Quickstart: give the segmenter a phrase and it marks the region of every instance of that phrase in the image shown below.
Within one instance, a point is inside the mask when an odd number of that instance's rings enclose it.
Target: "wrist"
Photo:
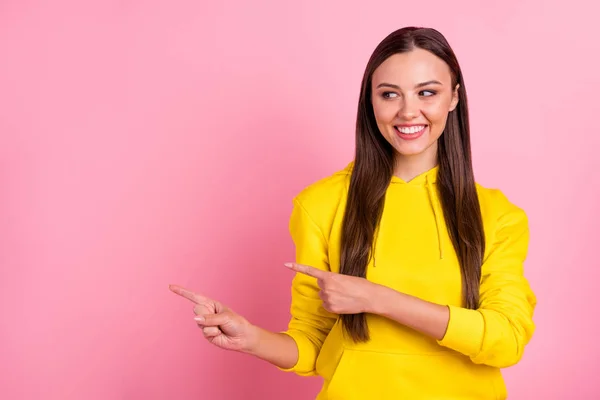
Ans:
[[[249,324],[248,331],[247,340],[245,344],[240,350],[241,352],[246,353],[252,355],[257,355],[257,350],[260,346],[261,338],[261,328],[253,324]]]
[[[372,283],[371,287],[367,294],[365,312],[368,313],[381,315],[385,313],[385,307],[387,303],[386,299],[389,288],[378,284]]]

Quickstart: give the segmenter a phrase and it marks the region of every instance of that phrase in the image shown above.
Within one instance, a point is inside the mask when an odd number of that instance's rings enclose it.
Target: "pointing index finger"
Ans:
[[[289,268],[297,272],[319,279],[324,279],[330,272],[325,271],[309,266],[301,264],[293,263],[286,263],[285,265]]]
[[[169,289],[173,292],[191,301],[196,304],[200,304],[207,299],[203,296],[198,294],[192,291],[177,285],[169,285]]]

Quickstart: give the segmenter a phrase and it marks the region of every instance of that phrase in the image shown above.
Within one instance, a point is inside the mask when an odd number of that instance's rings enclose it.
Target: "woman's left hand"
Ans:
[[[375,293],[380,285],[371,282],[366,279],[322,270],[310,266],[294,263],[285,263],[287,267],[297,272],[316,278],[320,290],[319,295],[323,302],[323,307],[329,312],[337,314],[356,314],[366,312],[373,312],[373,301]]]

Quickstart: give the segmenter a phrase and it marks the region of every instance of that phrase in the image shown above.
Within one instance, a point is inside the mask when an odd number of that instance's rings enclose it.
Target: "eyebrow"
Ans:
[[[434,84],[438,85],[442,85],[442,83],[436,80],[432,80],[424,82],[415,85],[415,88],[419,88],[430,85]],[[396,89],[400,89],[401,88],[397,85],[392,84],[388,83],[382,83],[377,86],[377,88],[384,87],[388,87]]]

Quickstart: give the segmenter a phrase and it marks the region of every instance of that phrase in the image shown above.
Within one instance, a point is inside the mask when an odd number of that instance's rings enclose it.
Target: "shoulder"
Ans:
[[[338,208],[340,204],[344,203],[347,195],[353,163],[351,161],[346,167],[335,172],[319,180],[314,182],[301,190],[294,198],[294,206],[299,206],[305,210],[312,218],[319,220],[329,220]]]
[[[529,224],[527,215],[523,208],[511,201],[500,189],[492,188],[487,188],[477,184],[477,189],[486,240],[485,259],[497,247],[507,243],[517,244],[526,251],[527,246],[529,239]]]
[[[347,192],[353,163],[350,163],[344,168],[319,180],[314,182],[301,190],[296,196],[294,200],[299,202],[307,207],[312,208],[322,203],[326,203],[342,196]]]
[[[514,218],[527,218],[524,209],[510,200],[504,192],[497,188],[491,188],[476,184],[476,186],[482,214],[484,221],[492,222],[494,221],[498,222],[505,219],[510,216]]]

